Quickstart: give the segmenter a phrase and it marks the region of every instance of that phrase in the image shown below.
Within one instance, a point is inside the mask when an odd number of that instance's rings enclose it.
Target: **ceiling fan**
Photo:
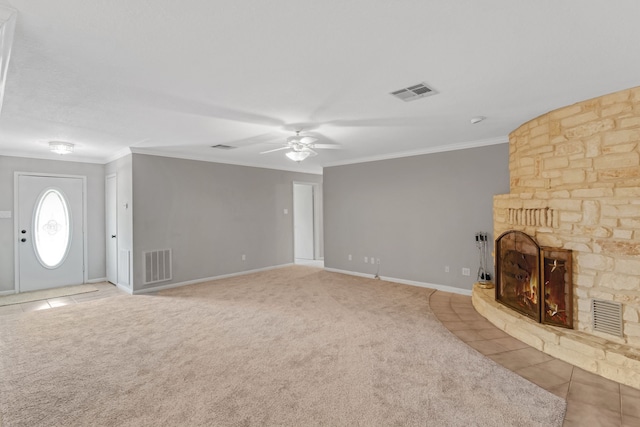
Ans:
[[[319,144],[315,142],[319,139],[310,136],[300,135],[300,131],[296,131],[296,135],[287,138],[283,147],[278,148],[262,152],[259,154],[264,154],[284,150],[290,150],[285,155],[290,159],[297,162],[301,162],[307,158],[315,156],[318,154],[314,149],[337,149],[340,147],[335,144]]]

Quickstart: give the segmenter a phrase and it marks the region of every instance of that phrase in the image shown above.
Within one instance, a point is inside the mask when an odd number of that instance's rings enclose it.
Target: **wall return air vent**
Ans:
[[[211,148],[223,150],[229,150],[237,148],[238,147],[222,144],[219,144],[211,146]]]
[[[391,96],[392,95],[406,102],[412,101],[417,99],[436,94],[437,92],[432,88],[428,86],[424,83],[419,83],[402,89],[391,92]]]
[[[171,249],[162,249],[164,250],[147,251],[143,252],[143,285],[146,285],[165,281],[172,280],[172,253]]]
[[[622,311],[622,303],[603,300],[593,299],[591,309],[592,313],[592,325],[594,330],[605,333],[617,336],[623,336]]]

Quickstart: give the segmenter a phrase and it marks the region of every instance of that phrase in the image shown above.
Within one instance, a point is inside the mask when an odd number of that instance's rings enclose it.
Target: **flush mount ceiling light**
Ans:
[[[286,156],[290,159],[297,162],[300,162],[304,160],[311,155],[311,151],[291,151],[286,153]]]
[[[65,142],[57,141],[52,141],[50,142],[49,143],[49,148],[51,152],[62,155],[67,154],[73,153],[74,149],[74,144]]]
[[[487,117],[481,116],[471,117],[470,121],[472,124],[476,124],[481,122],[485,120],[486,118]]]

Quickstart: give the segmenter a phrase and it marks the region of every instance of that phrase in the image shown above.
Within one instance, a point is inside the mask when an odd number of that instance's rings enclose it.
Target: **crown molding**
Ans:
[[[7,152],[0,152],[0,156],[12,157],[16,157],[41,160],[60,161],[81,163],[102,164],[106,163],[103,158],[85,157],[76,156],[72,154],[58,155],[58,154],[26,152],[14,151]]]
[[[172,153],[168,153],[158,150],[143,148],[131,148],[131,152],[134,154],[141,154],[180,159],[201,161],[213,163],[229,164],[230,165],[250,167],[274,170],[317,175],[322,175],[322,166],[314,166],[304,170],[296,169],[293,167],[290,168],[286,167],[278,167],[268,166],[261,164],[249,162],[237,162],[224,159],[208,158],[204,158],[194,155]]]
[[[132,153],[132,151],[130,147],[126,147],[124,148],[119,150],[113,154],[107,157],[104,162],[105,164],[110,163],[126,156]]]
[[[430,154],[467,149],[506,143],[510,142],[508,136],[500,136],[500,137],[457,143],[425,148],[424,149],[407,151],[352,159],[343,161],[333,162],[329,164],[325,164],[324,167],[331,167],[370,162],[385,160]]]

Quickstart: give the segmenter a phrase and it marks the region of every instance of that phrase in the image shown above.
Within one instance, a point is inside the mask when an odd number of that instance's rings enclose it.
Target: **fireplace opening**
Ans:
[[[572,254],[570,250],[545,248],[541,248],[542,266],[542,274],[544,278],[543,286],[544,292],[544,305],[541,312],[542,322],[544,323],[563,327],[572,328],[573,323],[572,304],[573,306],[572,285]]]
[[[556,248],[540,247],[532,237],[520,231],[513,230],[503,233],[496,241],[496,301],[538,322],[569,328],[573,328],[572,291],[572,254],[570,250]]]

